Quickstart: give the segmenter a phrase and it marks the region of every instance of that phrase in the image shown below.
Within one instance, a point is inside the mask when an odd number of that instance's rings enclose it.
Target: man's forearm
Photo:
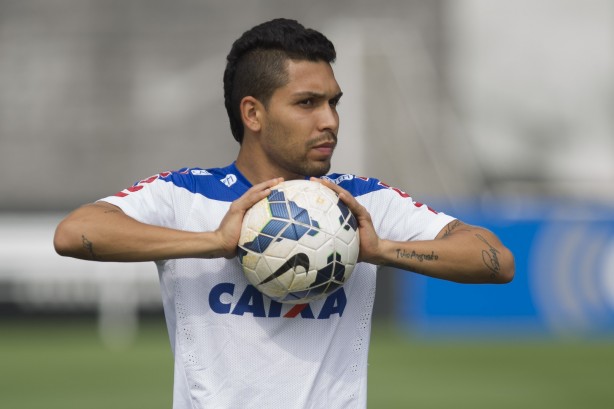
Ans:
[[[381,264],[415,272],[432,277],[463,283],[506,283],[512,280],[514,273],[514,262],[512,254],[500,242],[496,236],[484,229],[463,225],[464,228],[447,235],[443,232],[437,239],[425,241],[402,242],[383,240],[380,244],[380,250]]]
[[[89,260],[126,262],[137,261],[150,261],[174,258],[197,257],[215,257],[213,232],[198,233],[175,230],[141,223],[129,217],[116,207],[105,203],[97,203],[84,206],[75,211],[59,224],[54,237],[54,246],[60,255]]]

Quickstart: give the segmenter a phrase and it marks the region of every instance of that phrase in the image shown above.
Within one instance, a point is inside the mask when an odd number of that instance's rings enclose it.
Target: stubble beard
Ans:
[[[331,167],[331,160],[319,161],[310,161],[305,157],[302,158],[294,160],[286,158],[282,160],[278,161],[283,168],[288,171],[297,175],[309,177],[319,177],[327,174]]]
[[[301,176],[312,177],[320,177],[326,175],[329,171],[331,167],[331,158],[323,160],[308,160],[307,155],[313,147],[324,142],[334,141],[336,144],[336,135],[327,133],[313,140],[311,140],[299,147],[286,146],[285,154],[283,149],[277,152],[275,161],[280,167],[289,172]],[[271,136],[275,136],[271,139],[279,140],[283,140],[288,133],[283,126],[274,123],[269,130]],[[299,149],[303,151],[303,155],[294,155]],[[289,152],[290,149],[294,152]]]
[[[301,175],[310,176],[318,177],[326,175],[329,171],[331,167],[331,162],[332,156],[327,159],[321,160],[309,161],[305,156],[303,163]],[[308,152],[315,147],[323,143],[334,143],[336,146],[337,139],[336,135],[331,132],[325,132],[323,135],[305,144],[305,151]]]
[[[326,175],[329,171],[331,167],[331,163],[329,159],[328,161],[319,161],[315,163],[311,164],[306,164],[302,173],[304,176],[308,176],[319,177]]]

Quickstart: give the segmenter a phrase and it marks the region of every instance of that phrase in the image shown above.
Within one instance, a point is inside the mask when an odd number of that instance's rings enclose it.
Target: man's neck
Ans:
[[[282,177],[286,180],[297,179],[303,178],[304,176],[295,174],[287,171],[281,168],[275,164],[271,164],[265,156],[259,150],[250,148],[242,145],[236,160],[235,164],[237,168],[249,182],[253,185],[278,177]]]

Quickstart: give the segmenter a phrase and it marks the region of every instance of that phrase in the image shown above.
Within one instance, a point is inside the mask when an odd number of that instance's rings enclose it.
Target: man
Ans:
[[[336,108],[342,94],[331,67],[336,55],[333,45],[322,34],[290,20],[278,19],[256,26],[242,35],[232,46],[224,76],[225,101],[234,138],[241,144],[236,162],[223,168],[187,169],[155,175],[119,193],[73,211],[57,228],[54,244],[60,255],[103,261],[155,261],[159,271],[165,313],[175,360],[174,408],[362,408],[366,407],[367,359],[377,265],[388,265],[442,279],[470,283],[507,283],[514,275],[513,256],[490,231],[468,225],[413,201],[408,195],[375,179],[335,174],[326,176],[337,140],[339,120]],[[359,261],[350,280],[326,299],[301,306],[279,304],[269,300],[248,284],[235,257],[243,215],[252,205],[269,194],[279,181],[311,177],[334,189],[357,217],[361,238]]]

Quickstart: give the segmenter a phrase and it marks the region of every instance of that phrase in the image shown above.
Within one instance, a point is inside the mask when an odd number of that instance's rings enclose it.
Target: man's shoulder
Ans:
[[[342,187],[350,192],[355,197],[367,194],[384,189],[388,189],[390,187],[376,178],[359,176],[353,174],[333,173],[322,177]]]
[[[158,180],[169,183],[174,187],[186,190],[190,193],[204,196],[211,199],[226,201],[230,201],[234,200],[248,188],[242,181],[240,176],[233,169],[231,165],[226,167],[207,168],[195,167],[186,167],[178,170],[165,172],[159,174],[152,177]]]

